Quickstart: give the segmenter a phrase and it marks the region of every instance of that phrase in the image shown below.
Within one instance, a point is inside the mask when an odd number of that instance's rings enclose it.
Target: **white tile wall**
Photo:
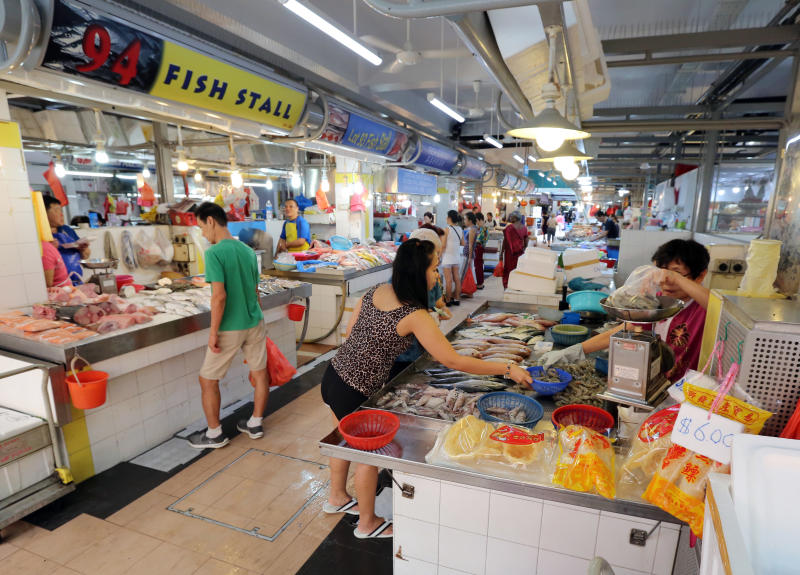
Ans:
[[[7,200],[1,193],[0,196],[0,217],[0,245],[4,245],[15,244],[15,233],[13,216],[8,215],[8,207],[4,207],[2,203]]]
[[[163,385],[162,373],[160,363],[144,366],[136,372],[138,384],[138,389],[140,394],[147,392]]]
[[[151,418],[157,414],[165,411],[165,387],[162,385],[149,391],[140,394],[140,402],[141,416],[142,420]]]
[[[134,425],[141,423],[142,419],[141,414],[140,396],[136,396],[109,407],[114,410],[114,420],[117,433],[121,433]]]
[[[116,435],[117,432],[115,424],[115,409],[104,406],[104,409],[92,410],[92,413],[87,413],[85,417],[90,444],[94,444],[100,441]]]
[[[448,527],[441,526],[439,540],[439,565],[460,570],[475,575],[483,575],[485,571],[487,537]]]
[[[438,539],[439,525],[405,517],[394,513],[393,520],[395,535],[393,541],[395,552],[402,547],[402,557],[412,558],[436,564],[438,560]]]
[[[439,565],[438,570],[438,575],[467,575],[466,572],[453,569]]]
[[[143,426],[145,445],[150,446],[157,445],[171,437],[173,433],[170,428],[171,426],[168,416],[167,411],[165,410],[148,419],[143,420]]]
[[[611,565],[614,571],[614,575],[649,575],[649,572],[646,572],[629,569],[615,565]]]
[[[408,483],[415,487],[414,499],[405,498],[398,494],[394,498],[394,504],[393,513],[399,515],[438,524],[439,520],[440,490],[440,481],[408,475],[404,473],[395,472],[395,479],[399,484]]]
[[[635,521],[630,518],[624,519],[601,515],[599,523],[595,553],[602,556],[611,564],[641,571],[651,572],[656,551],[657,539],[651,536],[644,546],[631,545],[629,541],[631,529],[638,529],[649,530],[651,522]]]
[[[537,570],[538,548],[489,537],[487,545],[486,564],[485,575],[536,575]]]
[[[654,575],[670,575],[672,574],[676,551],[680,535],[679,529],[677,525],[663,523],[659,530],[655,535],[659,536],[654,562],[654,566],[653,571]]]
[[[447,482],[442,482],[441,487],[440,510],[440,524],[469,532],[483,535],[487,533],[489,513],[489,500],[490,494],[489,490],[467,487]]]
[[[95,474],[100,473],[113,466],[121,461],[119,449],[116,436],[112,436],[104,440],[91,444],[91,450]]]
[[[121,461],[127,461],[146,451],[146,447],[144,431],[142,423],[137,423],[117,435],[117,442],[119,447],[120,457]]]
[[[492,491],[490,500],[488,536],[527,545],[538,546],[539,542],[543,506],[542,502],[534,499],[514,497]]]
[[[411,558],[404,560],[395,557],[393,573],[395,575],[437,575],[437,565]]]
[[[109,380],[107,387],[108,402],[111,404],[116,404],[136,396],[139,394],[138,383],[136,373],[129,373],[122,376],[115,378]]]
[[[536,575],[586,575],[590,561],[586,559],[579,558],[542,549],[539,552]]]
[[[589,559],[594,557],[599,518],[599,512],[579,511],[577,507],[555,505],[550,502],[545,502],[543,507],[542,524],[542,529],[540,537],[540,548]]]

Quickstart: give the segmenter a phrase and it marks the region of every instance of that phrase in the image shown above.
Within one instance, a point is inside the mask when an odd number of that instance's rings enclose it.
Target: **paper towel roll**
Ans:
[[[756,239],[750,242],[746,260],[747,264],[747,269],[738,291],[739,295],[750,297],[768,297],[777,292],[773,286],[777,275],[782,242],[777,240]]]

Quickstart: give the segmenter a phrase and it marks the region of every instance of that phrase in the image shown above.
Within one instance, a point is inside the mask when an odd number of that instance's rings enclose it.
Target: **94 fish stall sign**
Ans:
[[[306,104],[307,92],[303,89],[262,77],[149,34],[109,16],[104,15],[73,0],[55,0],[51,34],[42,66],[49,69],[82,77],[176,102],[267,125],[288,132],[297,124]]]

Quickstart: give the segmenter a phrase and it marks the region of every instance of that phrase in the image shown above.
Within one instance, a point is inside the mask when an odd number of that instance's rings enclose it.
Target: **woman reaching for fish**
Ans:
[[[412,334],[434,359],[450,369],[477,375],[499,375],[527,385],[532,381],[529,372],[510,361],[484,361],[456,351],[427,312],[428,290],[433,286],[438,259],[433,242],[412,239],[403,243],[398,250],[394,264],[391,284],[386,284],[370,289],[357,305],[347,327],[347,338],[324,374],[321,389],[324,402],[331,408],[337,421],[355,410],[386,383],[391,367],[397,356],[409,346]],[[330,458],[331,489],[323,510],[329,513],[343,512],[360,515],[359,524],[353,533],[359,538],[391,537],[391,523],[375,515],[375,500],[378,472],[376,467],[359,464],[355,474],[356,503],[345,490],[350,461]]]

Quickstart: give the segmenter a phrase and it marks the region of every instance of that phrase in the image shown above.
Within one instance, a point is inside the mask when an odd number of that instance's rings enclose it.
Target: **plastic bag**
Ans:
[[[559,455],[552,483],[575,491],[596,493],[611,500],[615,497],[614,464],[614,450],[610,440],[603,435],[589,428],[578,425],[569,425],[559,429]]]
[[[493,271],[493,276],[496,277],[502,277],[504,269],[503,270],[503,265],[502,261],[501,261],[496,264],[496,265]]]
[[[540,431],[523,428],[501,423],[492,423],[481,420],[471,414],[461,419],[439,432],[435,445],[426,456],[426,462],[447,467],[465,468],[495,475],[534,482],[547,483],[552,475],[552,462],[556,435],[549,424]]]
[[[134,244],[135,250],[136,261],[140,267],[159,267],[171,263],[174,255],[174,248],[172,244],[163,232],[159,229],[152,229],[152,236],[149,231],[141,230],[136,233]]]
[[[714,413],[744,424],[744,433],[759,434],[767,419],[774,414],[728,394],[721,402]],[[689,383],[685,383],[684,390],[686,401],[700,408],[709,409],[718,394],[715,390],[705,389]]]
[[[266,338],[267,360],[267,367],[269,378],[269,386],[281,386],[291,380],[297,370],[288,361],[274,342],[268,337]],[[248,378],[252,386],[255,387],[255,383],[251,373]]]
[[[608,305],[618,308],[627,309],[656,309],[661,306],[657,296],[661,289],[659,281],[662,273],[660,269],[650,265],[644,265],[636,268],[630,275],[623,286],[616,290],[608,299]]]
[[[461,291],[463,294],[470,295],[474,294],[477,290],[477,288],[474,277],[471,267],[467,269],[462,285]]]
[[[674,405],[650,415],[642,424],[620,469],[617,489],[620,496],[628,498],[638,498],[642,496],[646,488],[659,468],[665,454],[672,444],[670,437],[681,405]]]

